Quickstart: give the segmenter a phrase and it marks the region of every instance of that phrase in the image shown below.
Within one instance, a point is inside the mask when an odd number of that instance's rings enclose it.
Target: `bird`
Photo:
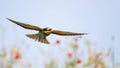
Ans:
[[[20,22],[7,18],[7,20],[8,20],[26,29],[38,31],[38,33],[34,34],[26,34],[26,36],[30,38],[35,40],[36,41],[46,44],[50,44],[50,43],[47,39],[46,37],[50,35],[50,34],[54,34],[64,36],[72,36],[81,35],[85,35],[89,33],[77,33],[64,31],[58,30],[54,30],[50,28],[46,27],[47,28],[43,28],[36,26],[28,24],[27,24]]]

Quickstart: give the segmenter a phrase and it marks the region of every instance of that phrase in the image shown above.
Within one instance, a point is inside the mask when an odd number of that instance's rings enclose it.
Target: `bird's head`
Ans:
[[[47,27],[42,29],[45,31],[51,31],[52,29]]]

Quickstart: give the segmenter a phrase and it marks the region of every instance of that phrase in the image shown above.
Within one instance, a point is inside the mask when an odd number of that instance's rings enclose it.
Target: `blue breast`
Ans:
[[[45,35],[44,31],[39,31],[39,36],[42,37],[46,37],[46,33]]]

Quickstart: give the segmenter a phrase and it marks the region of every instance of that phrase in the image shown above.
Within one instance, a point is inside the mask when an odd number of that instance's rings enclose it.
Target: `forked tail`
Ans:
[[[50,44],[48,40],[47,41],[46,37],[42,37],[38,34],[27,34],[26,36],[30,38],[35,40],[36,41],[43,43]]]

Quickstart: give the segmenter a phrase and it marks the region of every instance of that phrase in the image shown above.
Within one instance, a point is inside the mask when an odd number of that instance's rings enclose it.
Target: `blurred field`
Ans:
[[[37,68],[35,67],[40,68],[120,68],[120,64],[119,66],[118,63],[115,63],[114,47],[111,47],[114,45],[111,43],[110,47],[104,50],[97,48],[97,45],[93,44],[90,40],[86,39],[83,38],[85,37],[79,36],[74,36],[76,37],[72,37],[66,38],[70,40],[64,40],[67,42],[63,42],[64,38],[63,40],[58,38],[59,39],[54,40],[54,41],[50,46],[48,45],[44,46],[43,44],[44,47],[41,46],[43,45],[37,46],[37,50],[35,51],[34,47],[36,47],[36,46],[32,45],[27,45],[25,40],[23,43],[12,45],[9,46],[9,44],[8,44],[9,48],[3,46],[4,43],[1,42],[0,47],[0,68]],[[111,41],[113,42],[114,41],[114,37],[111,37]],[[43,49],[41,50],[40,50],[38,48],[39,48]],[[33,53],[31,53],[32,51],[30,50],[33,50]],[[38,56],[39,57],[34,57],[34,56]],[[27,54],[28,53],[30,54]]]

